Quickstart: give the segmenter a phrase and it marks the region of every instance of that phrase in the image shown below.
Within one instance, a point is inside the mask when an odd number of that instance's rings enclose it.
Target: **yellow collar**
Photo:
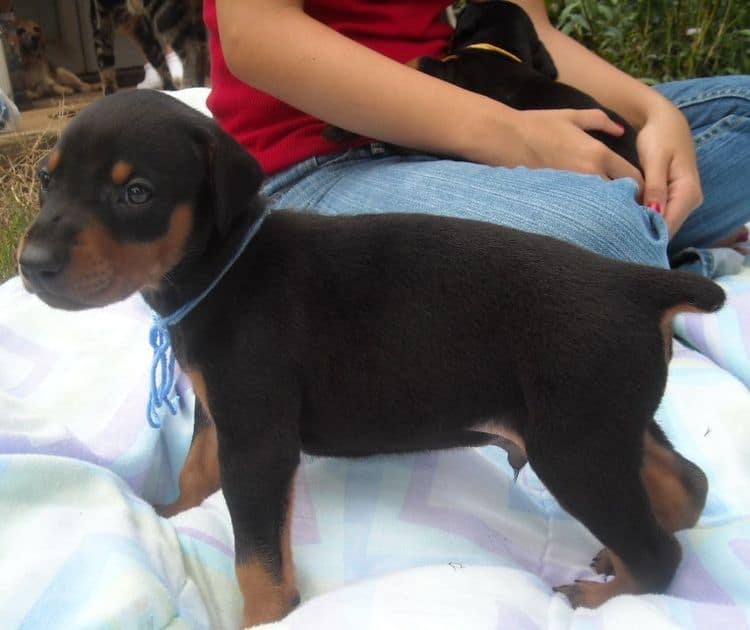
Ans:
[[[509,51],[487,43],[477,43],[465,47],[461,50],[476,49],[494,52],[502,55],[518,63],[524,63],[521,59]],[[449,61],[458,58],[458,55],[452,54],[443,58],[442,61]]]

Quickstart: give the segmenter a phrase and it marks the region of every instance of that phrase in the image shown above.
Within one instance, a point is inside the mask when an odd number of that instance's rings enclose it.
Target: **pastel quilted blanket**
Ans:
[[[730,295],[728,307],[714,316],[682,318],[676,328],[695,350],[678,343],[658,418],[679,449],[707,472],[711,486],[707,507],[696,529],[679,533],[686,554],[668,594],[618,597],[597,610],[573,609],[550,587],[578,578],[594,578],[588,564],[600,545],[580,524],[565,514],[527,466],[515,484],[504,451],[491,447],[357,460],[307,458],[298,477],[293,527],[294,552],[303,604],[277,628],[462,628],[471,629],[750,628],[750,270],[722,281]],[[228,513],[220,492],[201,506],[167,520],[157,516],[150,504],[169,501],[176,494],[176,479],[191,437],[193,394],[182,379],[178,386],[182,413],[165,417],[161,430],[150,429],[145,418],[149,313],[139,296],[100,310],[71,313],[47,308],[12,279],[0,288],[0,627],[28,629],[171,628],[219,629],[239,627],[241,601],[233,573],[233,542]]]

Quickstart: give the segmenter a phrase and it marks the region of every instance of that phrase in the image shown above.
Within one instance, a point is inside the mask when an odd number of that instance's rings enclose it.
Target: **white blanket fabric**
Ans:
[[[678,534],[686,554],[667,596],[618,597],[597,610],[573,610],[550,587],[578,578],[595,579],[588,565],[600,544],[577,522],[564,513],[527,466],[515,484],[503,450],[492,447],[350,461],[306,458],[298,482],[293,529],[294,550],[302,605],[277,628],[597,628],[750,628],[750,391],[740,379],[750,353],[750,269],[725,283],[732,296],[727,312],[683,320],[680,325],[736,374],[678,343],[666,395],[657,417],[679,449],[707,472],[711,486],[707,507],[697,528]],[[12,279],[0,287],[0,540],[0,628],[233,628],[239,626],[241,601],[233,573],[232,527],[220,492],[199,507],[168,520],[158,517],[150,504],[172,500],[192,429],[192,392],[181,380],[182,414],[166,417],[160,431],[147,426],[145,409],[150,350],[147,341],[149,311],[138,296],[104,309],[72,313],[47,308]]]

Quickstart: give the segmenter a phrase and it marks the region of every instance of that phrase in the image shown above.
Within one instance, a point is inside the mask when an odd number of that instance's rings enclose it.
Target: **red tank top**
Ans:
[[[311,156],[335,153],[366,142],[361,139],[343,144],[330,143],[321,136],[325,123],[289,106],[275,98],[244,83],[231,74],[223,57],[216,19],[215,0],[204,0],[204,18],[210,34],[211,74],[212,90],[208,99],[208,106],[218,123],[259,160],[266,174],[273,174]],[[307,0],[304,6],[306,13],[344,35],[403,64],[419,56],[441,56],[448,47],[452,30],[442,19],[442,14],[449,2],[445,0]]]

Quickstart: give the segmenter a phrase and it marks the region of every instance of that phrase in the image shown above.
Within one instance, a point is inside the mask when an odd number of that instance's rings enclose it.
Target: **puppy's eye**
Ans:
[[[47,191],[50,183],[51,177],[48,171],[43,169],[38,172],[38,177],[42,191]]]
[[[149,201],[152,196],[152,192],[149,186],[143,182],[137,181],[129,183],[126,189],[126,198],[128,202],[133,205],[140,205]]]
[[[18,29],[17,27],[16,33],[19,37],[20,36],[24,35],[26,31],[25,30],[23,27],[19,27]]]

